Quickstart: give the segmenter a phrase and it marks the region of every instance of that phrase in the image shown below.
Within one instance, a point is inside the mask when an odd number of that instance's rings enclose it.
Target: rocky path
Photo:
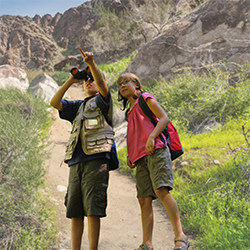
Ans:
[[[139,246],[142,239],[140,211],[136,196],[135,182],[130,177],[123,175],[117,170],[110,172],[110,176],[108,192],[108,200],[107,217],[101,219],[101,233],[99,243],[99,250],[131,250]],[[47,163],[48,167],[47,182],[48,191],[52,200],[56,207],[56,214],[58,230],[59,230],[57,242],[53,250],[70,250],[70,220],[65,217],[64,197],[66,192],[66,188],[68,183],[68,166],[64,162],[60,168],[60,164],[64,156],[65,147],[70,134],[71,124],[66,121],[61,120],[58,116],[57,112],[54,112],[55,120],[51,130],[50,139],[53,143],[51,150],[52,154]],[[169,250],[173,249],[173,243],[174,235],[171,224],[164,210],[154,202],[154,234],[153,241],[155,250]],[[69,89],[68,93],[72,99],[82,99],[84,94],[79,86],[73,86]],[[88,250],[87,229],[87,220],[85,220],[85,228],[82,243],[82,249]]]

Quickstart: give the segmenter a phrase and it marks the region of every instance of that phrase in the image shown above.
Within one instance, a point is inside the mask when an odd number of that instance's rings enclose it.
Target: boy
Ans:
[[[67,208],[66,217],[71,218],[71,250],[80,250],[84,225],[83,221],[85,216],[87,216],[88,222],[88,228],[89,250],[94,250],[98,249],[98,245],[100,229],[100,218],[106,216],[107,198],[107,191],[109,176],[109,165],[110,153],[114,136],[112,128],[106,120],[107,116],[112,122],[112,98],[102,74],[95,63],[93,53],[85,53],[80,49],[84,60],[88,65],[93,77],[87,78],[83,85],[83,89],[87,96],[84,100],[70,101],[62,100],[64,95],[71,85],[82,81],[82,79],[76,79],[73,75],[67,80],[52,98],[50,104],[59,111],[60,118],[68,120],[72,123],[72,129],[69,141],[66,148],[65,158],[64,160],[70,167],[68,191],[66,196],[65,203]],[[106,114],[105,118],[103,114]]]

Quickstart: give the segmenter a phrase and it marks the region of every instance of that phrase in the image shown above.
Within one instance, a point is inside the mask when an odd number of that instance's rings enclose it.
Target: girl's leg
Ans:
[[[100,230],[100,220],[99,216],[88,216],[88,232],[89,246],[89,250],[96,250],[98,249],[98,245]]]
[[[143,243],[149,246],[150,247],[152,247],[152,242],[153,224],[153,214],[152,201],[152,197],[147,197],[143,198],[139,198],[138,200],[141,208],[141,219],[142,223],[143,239]]]
[[[71,218],[71,249],[74,250],[80,250],[81,248],[81,243],[83,231],[84,226],[84,222],[83,222],[82,218]]]
[[[175,236],[175,238],[186,237],[184,233],[183,232],[180,217],[178,207],[176,202],[172,196],[169,192],[167,188],[162,188],[155,190],[155,192],[157,196],[161,201],[169,217],[172,224]],[[186,244],[185,243],[178,241],[175,243],[175,247],[183,246]]]

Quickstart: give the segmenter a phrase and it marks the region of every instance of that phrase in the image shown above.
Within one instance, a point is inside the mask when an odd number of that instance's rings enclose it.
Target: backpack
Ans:
[[[112,145],[110,158],[109,165],[109,169],[110,171],[119,168],[119,162],[117,154],[117,150],[115,142],[115,139],[113,139],[113,145]]]
[[[182,148],[181,142],[178,135],[177,131],[171,121],[170,120],[167,126],[162,132],[166,138],[167,144],[170,150],[171,158],[172,161],[180,156],[184,153],[183,146]],[[156,126],[157,123],[153,117],[152,112],[148,106],[142,95],[143,94],[140,94],[138,102],[140,107],[144,113],[146,115],[149,117],[154,126]],[[161,133],[159,136],[165,145],[165,140]]]

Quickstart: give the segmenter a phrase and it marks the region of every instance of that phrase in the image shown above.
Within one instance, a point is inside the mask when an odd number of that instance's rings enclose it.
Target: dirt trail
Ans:
[[[140,210],[136,196],[135,182],[130,177],[120,174],[118,170],[110,172],[110,176],[108,192],[108,200],[107,217],[101,219],[101,231],[99,243],[99,250],[130,250],[134,249],[140,245],[142,240]],[[55,121],[51,129],[50,139],[53,143],[51,158],[46,162],[49,167],[47,177],[48,187],[52,200],[56,206],[58,229],[59,231],[57,243],[53,250],[70,250],[70,220],[65,217],[64,195],[66,191],[58,191],[68,186],[68,174],[69,170],[67,165],[63,163],[60,168],[60,164],[64,156],[65,148],[71,128],[71,124],[60,119],[55,111]],[[174,234],[169,220],[165,212],[154,201],[154,231],[153,242],[155,250],[169,250],[173,249],[173,245]],[[68,93],[72,99],[82,99],[84,94],[80,86],[73,86],[69,89]],[[87,220],[85,220],[85,225],[84,234],[82,242],[82,249],[88,250],[87,229]]]

